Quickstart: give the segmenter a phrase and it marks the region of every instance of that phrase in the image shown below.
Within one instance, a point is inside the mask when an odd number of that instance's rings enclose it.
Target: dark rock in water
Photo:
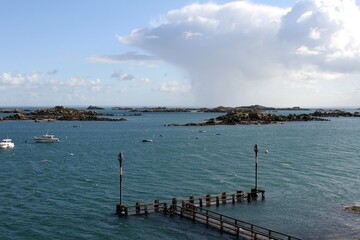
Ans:
[[[352,213],[360,214],[360,206],[357,206],[356,205],[349,207],[345,207],[345,210]]]
[[[172,108],[162,107],[150,108],[146,107],[144,108],[135,108],[128,111],[133,112],[143,112],[145,113],[152,112],[150,113],[155,112],[167,113],[182,112],[190,112],[190,109],[186,108]]]
[[[46,109],[39,109],[29,113],[24,114],[20,113],[9,116],[3,118],[3,120],[33,120],[37,122],[61,121],[127,121],[123,118],[117,119],[113,118],[99,117],[104,115],[98,113],[94,111],[80,110],[72,108],[66,108],[62,106],[55,106],[57,107]]]
[[[19,109],[0,109],[0,113],[24,113],[24,111]]]
[[[231,107],[227,107],[221,106],[214,108],[200,108],[199,111],[208,112],[234,112],[253,111],[275,111],[280,110],[284,111],[288,110],[293,111],[308,110],[310,109],[301,108],[297,106],[290,108],[279,108],[269,107],[258,105],[250,105],[252,106],[247,106]]]
[[[104,110],[104,108],[90,105],[87,109],[90,110]]]
[[[216,118],[209,119],[206,123],[198,123],[176,124],[169,124],[166,126],[200,126],[223,125],[255,125],[270,124],[274,124],[282,122],[299,121],[329,121],[329,120],[316,117],[312,116],[308,114],[302,114],[298,115],[294,114],[290,114],[287,116],[273,114],[260,112],[256,111],[243,111],[239,112],[231,112]]]
[[[142,116],[142,114],[140,113],[135,113],[131,114],[121,114],[124,116]]]
[[[12,115],[2,118],[5,120],[27,120],[27,117],[22,113],[18,113],[13,115]]]
[[[359,112],[354,112],[354,113],[342,111],[340,110],[334,110],[328,111],[318,110],[311,114],[311,116],[318,117],[360,117],[360,116]]]

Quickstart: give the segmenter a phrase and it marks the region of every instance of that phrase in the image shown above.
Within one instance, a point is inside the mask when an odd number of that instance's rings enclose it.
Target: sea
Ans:
[[[360,118],[332,118],[324,122],[289,122],[281,124],[257,125],[171,127],[166,125],[172,123],[198,123],[223,114],[219,113],[188,112],[184,113],[143,113],[139,116],[126,116],[127,121],[122,122],[90,121],[60,121],[54,122],[0,121],[0,138],[11,138],[15,144],[15,149],[0,150],[0,239],[142,239],[146,240],[169,239],[238,239],[233,236],[180,217],[160,214],[120,217],[116,213],[116,206],[119,202],[119,153],[124,154],[123,169],[123,204],[133,205],[137,202],[152,202],[157,199],[170,200],[174,197],[204,196],[208,193],[217,194],[239,190],[248,192],[255,186],[255,144],[259,146],[258,187],[266,191],[264,200],[214,206],[209,209],[225,215],[303,239],[360,239],[360,215],[344,211],[345,206],[360,205]],[[60,142],[49,144],[34,143],[33,138],[47,133],[60,138]],[[109,109],[101,111],[116,114],[115,118],[121,118],[124,111]],[[142,139],[153,139],[145,144]],[[293,112],[277,112],[286,115]]]

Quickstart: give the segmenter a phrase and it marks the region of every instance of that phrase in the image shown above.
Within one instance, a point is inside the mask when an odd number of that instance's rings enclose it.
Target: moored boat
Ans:
[[[3,139],[0,143],[0,148],[3,149],[9,149],[14,148],[14,142],[13,144],[12,139]]]
[[[57,138],[53,135],[50,135],[46,133],[46,134],[40,137],[34,137],[35,142],[40,143],[48,143],[59,142],[59,138]]]

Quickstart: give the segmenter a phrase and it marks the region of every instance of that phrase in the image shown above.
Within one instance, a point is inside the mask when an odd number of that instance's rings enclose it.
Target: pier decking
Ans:
[[[250,240],[255,239],[264,240],[262,239],[285,240],[301,240],[295,237],[252,224],[244,221],[240,220],[199,207],[196,207],[191,205],[187,205],[184,207],[176,206],[178,207],[172,212],[180,216],[206,225],[217,229],[223,232]]]
[[[204,197],[195,196],[191,196],[188,198],[174,198],[168,201],[164,200],[156,200],[151,203],[142,203],[138,202],[134,205],[130,206],[123,206],[117,205],[117,212],[120,216],[143,215],[143,214],[158,213],[180,216],[216,229],[222,232],[246,239],[257,239],[262,240],[266,239],[283,240],[301,240],[295,237],[240,220],[206,209],[212,205],[219,206],[229,203],[233,204],[255,200],[257,199],[257,193],[262,193],[262,199],[264,199],[265,190],[253,189],[249,194],[239,190],[234,193],[208,194]]]

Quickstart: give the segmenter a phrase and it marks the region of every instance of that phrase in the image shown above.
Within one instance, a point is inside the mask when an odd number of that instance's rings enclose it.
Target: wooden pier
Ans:
[[[184,207],[177,206],[176,209],[171,209],[169,212],[206,225],[217,229],[223,232],[250,240],[255,239],[264,240],[262,239],[283,240],[301,240],[295,237],[252,224],[244,221],[240,220],[199,207],[198,207],[189,204]]]
[[[123,216],[140,215],[154,213],[160,213],[180,216],[205,225],[211,227],[215,228],[221,231],[244,239],[259,240],[269,239],[274,240],[301,240],[297,238],[253,224],[205,209],[213,205],[219,206],[229,203],[235,204],[247,201],[257,200],[259,193],[264,200],[265,196],[265,190],[262,190],[257,187],[258,149],[256,144],[254,148],[255,154],[255,188],[251,188],[251,192],[246,192],[239,190],[233,193],[228,193],[224,192],[220,194],[206,194],[206,196],[191,196],[187,198],[172,198],[172,200],[154,200],[154,202],[146,203],[136,202],[135,205],[124,205],[122,202],[122,164],[124,157],[120,151],[118,158],[120,166],[120,201],[116,207],[116,211],[119,216]]]
[[[298,238],[294,237],[237,219],[206,209],[211,206],[219,206],[229,203],[233,204],[252,201],[257,199],[257,194],[261,192],[263,200],[265,191],[257,189],[256,192],[253,188],[249,194],[239,190],[234,193],[208,194],[204,197],[192,196],[188,198],[174,198],[171,200],[156,200],[150,203],[142,203],[138,202],[134,205],[130,206],[123,206],[117,205],[117,213],[121,216],[141,215],[155,213],[174,215],[180,216],[216,229],[222,232],[246,239],[257,239],[262,240],[266,239],[281,240],[301,240]]]
[[[224,192],[220,194],[207,194],[204,196],[191,196],[187,198],[174,198],[171,200],[154,200],[154,202],[146,203],[136,202],[135,205],[123,205],[117,204],[117,213],[124,216],[135,215],[139,215],[160,212],[172,206],[175,210],[178,204],[178,203],[185,204],[190,204],[197,207],[201,207],[205,206],[207,207],[215,205],[217,206],[228,203],[236,204],[241,202],[248,201],[256,200],[260,192],[263,200],[265,197],[265,191],[259,189],[256,191],[253,190],[249,193],[239,190],[232,193],[228,193]]]

